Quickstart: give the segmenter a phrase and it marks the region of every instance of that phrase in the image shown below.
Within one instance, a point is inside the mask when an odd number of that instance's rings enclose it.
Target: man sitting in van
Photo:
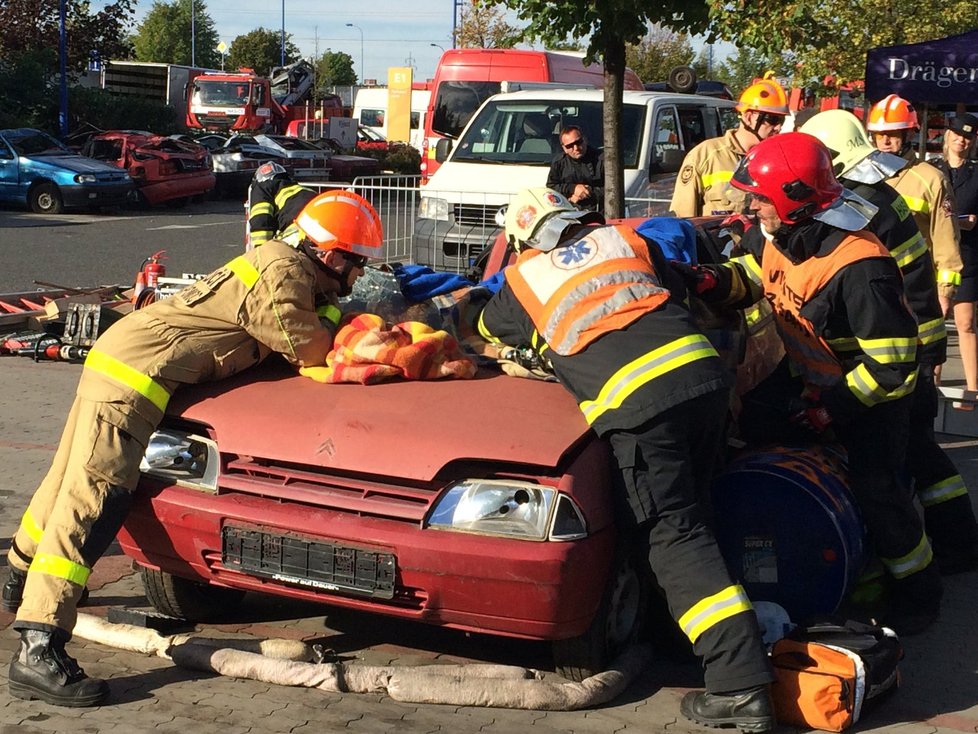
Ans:
[[[578,126],[567,126],[562,129],[559,138],[563,153],[552,161],[546,187],[555,190],[562,194],[580,210],[604,212],[604,160],[603,153],[589,147],[583,131]]]

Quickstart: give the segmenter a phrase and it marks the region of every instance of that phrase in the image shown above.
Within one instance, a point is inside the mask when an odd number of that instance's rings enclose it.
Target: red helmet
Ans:
[[[798,132],[782,133],[762,141],[751,149],[735,171],[730,183],[736,188],[765,197],[773,203],[779,218],[786,224],[795,224],[828,209],[842,196],[844,188],[834,176],[831,155],[827,148],[814,136]]]

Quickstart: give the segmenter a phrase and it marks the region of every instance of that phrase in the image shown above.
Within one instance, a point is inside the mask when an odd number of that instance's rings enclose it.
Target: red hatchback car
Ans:
[[[209,152],[202,146],[141,131],[110,131],[91,137],[83,147],[81,154],[127,169],[142,199],[153,205],[164,203],[170,206],[183,206],[193,197],[205,194],[215,188],[215,179]]]
[[[313,601],[464,630],[552,642],[555,666],[565,677],[579,679],[598,671],[636,635],[655,584],[641,572],[635,549],[619,542],[613,522],[610,450],[590,429],[572,396],[557,383],[513,377],[485,368],[473,380],[401,381],[371,385],[324,385],[299,375],[282,360],[273,359],[224,382],[183,387],[171,400],[166,417],[149,444],[133,508],[118,539],[141,569],[146,596],[159,612],[192,620],[221,617],[248,591]],[[501,235],[485,266],[484,275],[498,271],[508,253]]]

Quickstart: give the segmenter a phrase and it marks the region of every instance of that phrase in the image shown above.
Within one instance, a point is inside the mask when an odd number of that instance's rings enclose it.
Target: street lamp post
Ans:
[[[282,0],[281,13],[282,22],[281,23],[281,54],[280,65],[284,67],[285,63],[286,38],[285,29],[285,0]]]
[[[195,55],[195,7],[194,0],[191,0],[190,6],[191,12],[191,66],[196,66]]]
[[[360,81],[362,85],[364,78],[364,72],[363,33],[362,29],[358,26],[352,23],[346,23],[346,27],[352,27],[358,30],[360,37]]]
[[[438,44],[434,43],[433,43],[428,44],[432,47],[438,48],[443,54],[445,51],[444,47]]]

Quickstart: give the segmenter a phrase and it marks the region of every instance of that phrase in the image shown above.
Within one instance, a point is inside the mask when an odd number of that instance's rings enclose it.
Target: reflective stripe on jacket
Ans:
[[[547,252],[525,250],[505,276],[539,332],[555,353],[566,356],[577,353],[602,335],[625,326],[649,311],[656,309],[669,298],[669,291],[663,287],[650,258],[646,242],[630,228],[618,226],[595,228],[576,241]]]

